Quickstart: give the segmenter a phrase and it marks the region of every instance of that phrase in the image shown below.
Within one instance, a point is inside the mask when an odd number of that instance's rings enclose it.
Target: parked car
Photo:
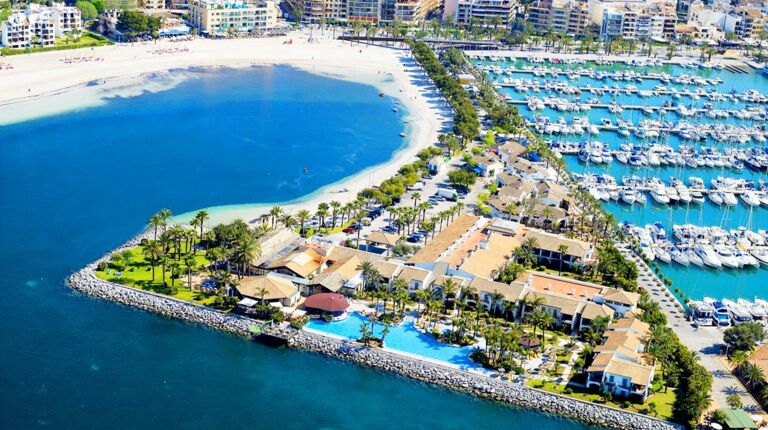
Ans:
[[[357,231],[357,229],[356,228],[352,226],[348,226],[341,231],[348,234],[356,233]]]

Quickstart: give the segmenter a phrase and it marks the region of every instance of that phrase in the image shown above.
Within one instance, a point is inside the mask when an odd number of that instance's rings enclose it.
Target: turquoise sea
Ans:
[[[512,427],[550,429],[585,429],[581,424],[493,403],[312,354],[267,348],[238,338],[73,293],[62,284],[67,275],[141,230],[145,218],[163,206],[180,213],[215,204],[257,203],[296,198],[357,171],[387,160],[401,145],[402,118],[391,111],[392,99],[378,97],[376,88],[320,77],[281,66],[263,69],[206,71],[168,91],[129,98],[115,98],[102,106],[0,127],[0,269],[3,291],[0,301],[0,429],[122,429],[155,428],[342,429],[377,428],[452,429]]]
[[[532,79],[542,82],[555,80],[582,87],[588,85],[594,88],[634,85],[640,90],[652,90],[660,84],[682,90],[694,91],[700,88],[725,94],[753,90],[768,95],[768,80],[758,69],[746,74],[724,70],[684,68],[677,65],[634,67],[618,63],[611,65],[597,65],[593,63],[568,65],[534,64],[524,60],[508,61],[478,60],[475,64],[522,68],[526,66],[557,68],[564,70],[584,68],[603,71],[663,72],[674,76],[695,74],[707,78],[720,78],[723,82],[717,85],[701,86],[664,83],[657,80],[634,81],[598,80],[585,76],[572,81],[565,73],[556,78],[535,76],[531,73],[515,73],[498,77],[489,71],[489,77],[496,79]],[[630,206],[615,202],[604,203],[605,207],[615,215],[618,221],[632,223],[641,226],[661,222],[671,234],[673,224],[690,223],[705,226],[720,226],[726,229],[750,226],[753,230],[768,229],[768,209],[758,207],[751,211],[742,203],[730,208],[715,206],[707,199],[704,205],[675,205],[671,206],[657,205],[649,196],[647,204]],[[673,281],[673,288],[680,288],[686,297],[701,298],[705,296],[734,298],[768,297],[768,272],[764,269],[736,270],[712,270],[659,262],[665,275]],[[620,183],[623,176],[658,177],[668,183],[670,177],[677,177],[687,183],[690,176],[701,177],[709,187],[710,180],[719,176],[743,178],[756,182],[768,179],[765,172],[758,173],[747,168],[740,172],[731,169],[675,167],[633,167],[614,161],[608,165],[585,165],[574,156],[563,156],[570,170],[577,173],[610,174]],[[702,115],[697,117],[682,117],[675,112],[648,116],[638,110],[626,110],[620,114],[613,114],[603,108],[594,108],[587,112],[562,112],[551,109],[533,112],[523,103],[518,106],[522,115],[531,120],[538,114],[546,115],[555,123],[561,116],[569,123],[576,117],[588,117],[591,124],[599,124],[603,118],[610,118],[615,126],[617,119],[632,120],[636,126],[641,119],[661,119],[674,122],[685,121],[694,124],[764,125],[764,122],[733,118],[714,120]],[[702,107],[708,102],[718,109],[740,109],[750,105],[742,102],[722,101],[713,102],[703,97],[699,100],[684,96],[677,100],[663,95],[647,97],[623,94],[615,96],[608,94],[601,96],[586,92],[579,95],[560,95],[554,92],[519,92],[512,88],[503,88],[499,91],[514,99],[523,99],[527,96],[560,97],[570,100],[599,98],[602,103],[614,101],[620,105],[640,105],[659,106],[667,101],[681,103],[689,107]],[[622,143],[638,144],[663,143],[675,148],[682,144],[723,148],[740,146],[711,140],[707,142],[684,142],[676,135],[658,139],[638,139],[634,134],[625,138],[613,131],[605,130],[594,136],[585,135],[551,136],[553,141],[578,142],[586,140],[598,140],[617,150]],[[762,145],[753,141],[741,146],[757,147]],[[759,108],[766,105],[754,104]]]

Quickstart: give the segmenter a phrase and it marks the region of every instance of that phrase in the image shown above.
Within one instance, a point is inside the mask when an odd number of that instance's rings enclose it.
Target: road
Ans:
[[[721,348],[724,344],[721,328],[713,327],[705,327],[695,328],[692,323],[686,320],[685,313],[681,304],[668,290],[645,263],[637,255],[621,243],[616,246],[625,257],[637,263],[640,274],[638,280],[639,285],[651,293],[652,299],[658,303],[665,314],[669,324],[683,343],[692,351],[696,351],[700,357],[699,361],[713,376],[712,398],[714,402],[713,407],[727,407],[726,400],[727,396],[733,394],[739,394],[746,411],[753,414],[766,414],[744,387],[732,374],[723,362],[725,358],[721,353]]]

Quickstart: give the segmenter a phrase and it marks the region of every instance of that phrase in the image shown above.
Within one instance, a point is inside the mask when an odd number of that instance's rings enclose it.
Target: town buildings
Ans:
[[[396,21],[406,23],[414,23],[423,22],[429,14],[438,9],[440,5],[440,0],[291,0],[286,3],[293,12],[301,8],[302,20],[313,23],[318,23],[322,20],[355,21],[372,23]]]
[[[261,30],[268,30],[277,27],[278,9],[274,1],[268,0],[264,1],[228,0],[191,0],[189,4],[189,23],[203,34],[225,34],[235,32],[251,32]]]
[[[51,46],[55,45],[57,37],[62,37],[75,31],[81,31],[83,27],[80,10],[75,7],[66,6],[62,3],[53,3],[50,7],[32,3],[27,6],[23,11],[13,13],[2,24],[0,28],[0,45],[10,48],[25,48],[33,46]]]
[[[446,0],[444,5],[443,18],[452,17],[456,23],[468,24],[474,21],[487,25],[506,25],[510,20],[514,18],[520,9],[520,3],[516,0]]]
[[[535,31],[541,32],[545,32],[549,31],[562,34],[566,34],[576,37],[583,36],[590,24],[589,13],[589,5],[587,0],[539,0],[531,4],[528,10],[527,22],[532,26]]]

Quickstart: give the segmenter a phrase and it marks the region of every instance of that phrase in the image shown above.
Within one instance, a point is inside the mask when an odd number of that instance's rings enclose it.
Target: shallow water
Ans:
[[[493,428],[501,424],[546,429],[584,429],[580,424],[488,402],[312,354],[267,348],[227,335],[73,293],[62,284],[67,275],[138,232],[148,216],[164,206],[178,213],[210,205],[293,199],[371,165],[386,161],[400,145],[401,118],[391,112],[391,99],[378,97],[376,88],[316,76],[284,67],[207,73],[167,91],[125,99],[119,97],[100,107],[0,127],[0,260],[3,291],[0,314],[0,429],[55,428],[167,428],[332,429],[385,428]]]

